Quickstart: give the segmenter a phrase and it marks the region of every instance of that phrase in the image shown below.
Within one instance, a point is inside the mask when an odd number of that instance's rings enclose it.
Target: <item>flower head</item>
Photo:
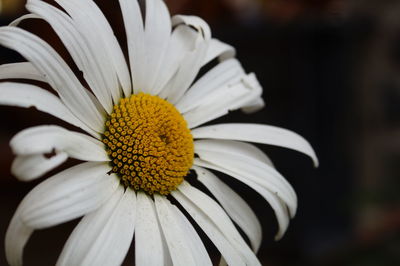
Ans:
[[[173,105],[157,96],[140,93],[127,98],[121,99],[119,104],[115,105],[113,111],[106,121],[106,129],[103,135],[102,141],[106,146],[107,153],[111,160],[112,172],[120,176],[121,180],[125,187],[130,187],[136,191],[142,190],[150,194],[158,193],[163,195],[167,195],[181,184],[188,173],[193,163],[194,151],[193,138],[182,115],[176,109]]]
[[[276,213],[279,225],[277,238],[281,238],[297,209],[297,199],[293,188],[279,173],[265,154],[249,142],[280,146],[299,151],[309,156],[317,163],[317,159],[309,143],[293,132],[272,126],[251,124],[222,124],[200,127],[205,123],[227,114],[230,110],[256,111],[263,107],[262,90],[254,74],[247,74],[235,57],[235,49],[213,38],[207,24],[199,17],[178,15],[171,17],[163,0],[119,0],[126,32],[129,58],[125,58],[119,43],[102,12],[92,0],[55,0],[61,9],[40,0],[28,0],[26,7],[30,13],[16,20],[9,26],[0,28],[0,44],[16,51],[26,58],[28,62],[0,65],[0,78],[36,80],[50,85],[54,93],[35,85],[13,82],[0,82],[0,104],[23,107],[33,106],[71,124],[82,132],[68,130],[58,126],[39,126],[23,130],[12,139],[10,144],[16,157],[11,170],[19,180],[27,181],[39,178],[72,157],[83,162],[46,179],[31,191],[20,204],[9,226],[6,236],[6,256],[10,265],[21,265],[24,246],[34,230],[51,227],[83,216],[66,243],[57,263],[59,265],[120,265],[134,238],[136,265],[211,265],[211,261],[199,236],[182,211],[186,211],[213,242],[229,265],[260,265],[256,255],[261,242],[261,228],[257,217],[242,198],[208,169],[227,174],[255,190],[265,198]],[[33,34],[17,27],[23,19],[41,19],[46,21],[58,35],[78,68],[83,73],[84,83],[80,80],[57,52],[46,42]],[[186,178],[191,170],[195,172],[198,179],[214,197],[216,201],[193,185]],[[219,59],[217,65],[197,79],[200,69],[215,59]],[[234,221],[250,241],[250,248],[233,223]]]

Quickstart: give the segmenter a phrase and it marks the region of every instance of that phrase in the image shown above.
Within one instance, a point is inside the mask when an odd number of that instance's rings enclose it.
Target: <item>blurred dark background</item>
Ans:
[[[272,158],[277,168],[290,182],[298,193],[299,203],[298,214],[283,239],[278,242],[272,241],[277,225],[272,211],[263,199],[242,185],[224,177],[252,206],[262,222],[265,237],[258,256],[264,265],[342,265],[391,266],[400,265],[400,94],[400,0],[233,0],[203,1],[187,0],[167,0],[171,13],[179,13],[199,15],[208,21],[213,31],[213,36],[236,47],[240,61],[248,72],[255,72],[264,88],[265,108],[251,117],[238,112],[218,121],[267,123],[293,130],[308,139],[315,149],[322,165],[315,170],[310,160],[299,153],[272,147],[262,147]],[[6,265],[3,243],[4,235],[15,208],[23,197],[38,181],[29,184],[16,181],[9,171],[13,156],[7,142],[20,130],[29,126],[54,123],[63,124],[50,116],[28,109],[0,107],[2,121],[0,131],[0,215],[0,265]],[[77,221],[53,228],[36,232],[28,243],[25,253],[26,265],[54,265],[64,243]],[[123,48],[125,37],[117,1],[97,0],[98,4],[110,19]],[[4,26],[25,12],[23,0],[0,0],[0,21]],[[52,43],[71,62],[59,40],[45,23],[29,21],[21,25]],[[0,48],[0,64],[23,60],[16,53]],[[132,252],[124,264],[134,265]],[[211,254],[216,257],[216,249],[209,245]]]

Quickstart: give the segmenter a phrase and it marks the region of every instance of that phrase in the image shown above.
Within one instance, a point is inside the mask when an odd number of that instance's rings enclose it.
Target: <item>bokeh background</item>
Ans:
[[[186,0],[166,0],[171,12],[199,15],[206,19],[212,27],[214,37],[231,44],[237,48],[237,56],[248,72],[255,72],[264,88],[266,108],[250,117],[237,112],[218,121],[263,123],[284,127],[299,133],[311,142],[322,164],[315,170],[310,160],[297,152],[268,146],[261,146],[272,158],[280,172],[287,178],[297,191],[299,200],[298,213],[284,238],[278,242],[272,241],[277,225],[272,211],[264,200],[253,191],[227,177],[223,179],[234,187],[251,205],[261,220],[264,231],[264,240],[259,253],[263,265],[338,265],[393,266],[400,265],[400,45],[400,0],[216,0],[208,1]],[[1,120],[0,127],[0,265],[6,265],[3,241],[6,229],[14,211],[22,198],[38,182],[24,183],[16,181],[9,171],[13,156],[8,144],[10,139],[20,130],[29,126],[54,123],[65,125],[60,121],[31,109],[0,107]],[[53,265],[77,220],[57,227],[36,232],[27,244],[25,255],[26,265]],[[120,16],[118,1],[96,0],[110,20],[124,48],[124,30]],[[50,42],[71,62],[58,38],[45,23],[31,20],[23,23],[22,27],[31,30]],[[25,0],[0,0],[0,23],[5,25],[24,13]],[[0,47],[0,64],[24,60],[20,56]],[[211,243],[207,242],[210,253],[216,261],[219,255]],[[132,249],[124,264],[133,265]]]

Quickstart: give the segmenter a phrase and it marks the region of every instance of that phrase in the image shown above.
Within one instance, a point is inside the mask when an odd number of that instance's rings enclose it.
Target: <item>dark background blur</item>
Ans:
[[[400,164],[400,0],[224,0],[215,1],[167,0],[172,14],[180,13],[200,15],[208,21],[212,28],[214,37],[231,44],[237,48],[238,57],[248,72],[255,72],[264,88],[265,109],[250,117],[237,112],[218,121],[266,123],[290,129],[304,136],[314,146],[321,163],[319,169],[313,169],[311,161],[301,154],[288,150],[266,146],[262,147],[272,158],[278,169],[290,182],[298,193],[299,203],[298,214],[283,239],[278,242],[272,240],[277,227],[272,211],[264,200],[254,192],[231,179],[225,178],[252,206],[262,222],[265,237],[258,256],[264,265],[400,265],[400,206],[399,202]],[[31,109],[0,107],[1,116],[0,141],[0,265],[6,265],[3,244],[4,235],[15,208],[26,193],[38,182],[26,183],[18,182],[9,172],[13,156],[7,142],[20,130],[34,125],[55,123],[65,125],[56,119]],[[28,243],[25,253],[26,265],[53,265],[77,220],[54,228],[36,232]],[[124,48],[124,31],[117,1],[97,1],[111,22]],[[0,16],[1,24],[5,25],[25,12],[23,0],[0,0],[1,6]],[[45,23],[29,21],[21,26],[33,31],[53,44],[71,62],[57,37]],[[19,56],[8,50],[0,48],[0,64],[23,60]],[[132,251],[124,264],[133,265]],[[209,244],[211,255],[216,259],[216,250]]]

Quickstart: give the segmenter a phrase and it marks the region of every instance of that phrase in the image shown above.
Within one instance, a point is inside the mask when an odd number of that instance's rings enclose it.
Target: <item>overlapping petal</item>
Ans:
[[[218,201],[230,217],[245,233],[251,242],[254,252],[257,252],[260,246],[262,238],[262,231],[260,223],[257,217],[247,203],[235,192],[228,186],[216,177],[212,172],[200,167],[193,166],[193,169],[196,171],[198,180],[206,186],[207,188]]]
[[[43,112],[48,113],[73,125],[83,129],[95,137],[99,137],[99,134],[88,127],[80,120],[76,118],[66,106],[62,102],[58,97],[45,90],[33,85],[18,83],[5,82],[0,84],[0,104],[4,105],[21,107],[26,108],[34,107]]]
[[[102,12],[92,0],[55,0],[71,17],[75,27],[80,31],[86,43],[95,56],[99,64],[108,87],[115,103],[119,101],[121,94],[120,86],[122,89],[128,97],[131,93],[131,82],[128,68],[123,53],[117,40],[107,20]]]
[[[229,242],[236,251],[241,257],[244,262],[248,265],[261,265],[257,258],[253,252],[248,246],[231,221],[223,209],[213,200],[204,193],[188,184],[185,180],[177,189],[188,198],[195,205],[203,212],[207,215],[207,216],[224,236]]]
[[[200,237],[186,217],[183,214],[176,206],[172,206],[172,211],[175,212],[175,218],[178,222],[178,226],[184,231],[184,234],[192,251],[192,254],[195,259],[197,265],[212,265],[212,263],[205,247]]]
[[[20,180],[25,181],[30,181],[34,179],[38,178],[57,167],[63,163],[68,159],[68,154],[64,152],[57,152],[53,156],[49,158],[42,154],[22,155],[16,157],[13,162],[11,169],[12,174]]]
[[[189,90],[185,94],[180,101],[176,104],[176,108],[182,113],[185,113],[194,109],[201,105],[206,98],[215,90],[219,88],[237,83],[240,79],[245,73],[241,65],[238,60],[234,59],[230,59],[223,62],[219,64],[209,71],[193,84]]]
[[[167,265],[166,261],[168,260],[169,256],[168,248],[164,249],[163,245],[167,245],[164,242],[162,232],[159,225],[154,202],[148,195],[143,192],[137,192],[137,213],[136,220],[135,249],[135,261],[137,266],[150,266]],[[164,254],[166,250],[167,254]]]
[[[20,216],[22,221],[28,226],[37,229],[45,228],[74,219],[94,210],[100,206],[103,202],[109,198],[118,185],[118,180],[115,175],[110,177],[107,173],[111,168],[106,164],[102,163],[87,162],[76,166],[63,171],[56,175],[44,181],[33,189],[26,197],[20,206],[21,210]]]
[[[110,88],[111,84],[107,83],[110,73],[100,61],[99,63],[99,56],[96,56],[83,35],[74,24],[74,21],[65,13],[53,6],[39,0],[30,0],[26,6],[29,11],[36,14],[41,18],[49,23],[62,41],[78,67],[83,73],[85,79],[98,100],[99,100],[105,110],[110,113],[113,105]]]
[[[220,62],[235,57],[236,53],[236,51],[234,47],[230,45],[220,41],[218,39],[212,38],[210,41],[208,48],[203,64],[204,65],[208,63],[216,58],[218,58]]]
[[[202,159],[235,173],[234,177],[238,177],[248,179],[265,187],[272,191],[277,196],[281,199],[288,205],[291,215],[294,216],[297,209],[297,197],[295,191],[282,175],[272,167],[259,161],[243,155],[234,150],[224,151],[214,151],[211,149],[203,148],[205,149],[197,148],[196,152],[200,157]]]
[[[244,76],[235,84],[228,84],[217,88],[201,99],[198,107],[183,114],[188,124],[189,128],[193,128],[227,114],[230,111],[236,110],[247,106],[256,99],[260,98],[262,91],[262,89],[254,75],[250,74],[251,75]]]
[[[25,14],[11,22],[9,25],[9,26],[13,26],[16,27],[22,22],[25,20],[30,19],[40,19],[40,17],[35,14]]]
[[[145,11],[144,40],[146,48],[146,65],[142,66],[145,76],[145,85],[142,89],[146,93],[154,94],[154,87],[157,78],[160,72],[164,71],[162,63],[164,58],[166,55],[171,33],[171,18],[166,4],[161,0],[145,0]]]
[[[196,16],[183,16],[181,15],[172,17],[174,27],[182,24],[194,27],[197,31],[197,34],[193,48],[189,51],[186,52],[175,75],[168,83],[164,89],[167,93],[161,95],[165,95],[169,102],[176,104],[181,98],[191,85],[203,64],[204,57],[207,51],[209,45],[209,41],[211,37],[210,29],[205,21]]]
[[[23,251],[26,244],[32,234],[34,230],[30,227],[26,226],[22,221],[20,217],[20,209],[18,208],[10,222],[9,226],[6,233],[5,242],[5,250],[7,262],[11,265],[16,266],[22,265],[23,261]]]
[[[207,215],[204,211],[197,207],[195,203],[194,203],[181,192],[179,191],[173,191],[171,194],[182,206],[191,216],[206,234],[221,253],[229,265],[236,266],[245,266],[246,264],[243,258],[226,237],[215,224]]]
[[[167,54],[171,33],[171,19],[167,8],[164,2],[160,0],[150,0],[144,1],[145,9],[145,16],[142,15],[138,1],[120,0],[121,9],[123,14],[127,37],[130,62],[133,82],[134,92],[145,92],[150,93],[160,89],[156,87],[158,74],[164,71],[162,63]]]
[[[221,124],[197,128],[192,130],[193,137],[196,139],[223,139],[244,141],[271,145],[283,147],[295,150],[310,156],[314,162],[314,166],[318,166],[318,160],[316,155],[310,144],[301,136],[291,131],[281,128],[272,126],[256,124],[247,124],[234,123],[230,124]]]
[[[10,143],[13,152],[18,155],[43,154],[61,151],[65,152],[72,158],[88,161],[108,161],[110,160],[105,151],[101,142],[84,134],[70,131],[58,126],[38,126],[23,130],[12,139]]]
[[[103,265],[108,266],[120,265],[123,261],[125,257],[133,238],[135,224],[136,210],[136,194],[131,190],[124,191],[123,187],[119,187],[107,202],[99,209],[85,216],[76,227],[68,239],[58,260],[56,265]]]
[[[29,62],[22,62],[20,63],[13,63],[0,65],[0,79],[23,79],[34,80],[43,82],[47,82],[45,76],[38,72],[36,68]]]
[[[152,93],[155,95],[163,94],[162,98],[166,98],[169,92],[170,87],[166,87],[169,81],[175,77],[175,75],[180,67],[182,62],[185,58],[187,52],[191,51],[196,42],[198,35],[196,31],[190,27],[186,25],[179,25],[174,28],[170,38],[168,47],[165,55],[161,64],[162,65],[162,69],[157,77],[156,82],[153,88]]]
[[[61,99],[74,115],[85,123],[89,128],[101,133],[104,122],[104,118],[97,108],[93,98],[89,96],[90,92],[83,88],[79,81],[65,62],[54,50],[52,47],[36,36],[24,30],[14,27],[0,27],[0,44],[18,52],[35,65],[39,72],[46,76],[48,82],[57,92],[60,95]]]
[[[274,167],[273,163],[269,157],[260,149],[256,146],[252,144],[238,141],[229,140],[209,139],[204,140],[197,140],[194,142],[195,146],[195,149],[204,149],[212,151],[228,153],[234,153],[239,154],[248,158],[257,160],[270,166]]]
[[[34,188],[23,200],[20,204],[11,222],[6,234],[6,253],[8,262],[12,265],[21,265],[23,249],[34,229],[38,229],[50,227],[79,217],[94,210],[107,200],[119,185],[117,179],[106,174],[109,167],[103,163],[85,163],[66,170],[46,180]]]
[[[289,224],[289,220],[290,216],[284,202],[272,191],[270,190],[275,188],[267,184],[263,184],[262,181],[257,182],[247,176],[244,176],[238,173],[214,164],[210,162],[199,159],[195,159],[194,165],[198,166],[203,167],[221,172],[231,176],[237,179],[251,188],[260,194],[270,204],[274,211],[278,221],[279,229],[276,235],[276,239],[280,239],[286,231]]]
[[[199,246],[198,237],[193,239],[192,230],[187,228],[186,218],[178,213],[180,211],[174,207],[165,197],[158,195],[154,196],[158,218],[162,228],[163,234],[165,237],[172,260],[173,264],[178,266],[191,265],[212,265],[208,255],[203,245]]]

